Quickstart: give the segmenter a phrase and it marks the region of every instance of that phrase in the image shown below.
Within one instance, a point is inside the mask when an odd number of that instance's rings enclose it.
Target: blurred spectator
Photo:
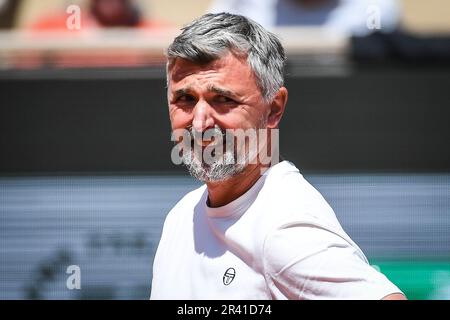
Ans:
[[[0,29],[8,29],[12,27],[17,9],[19,4],[19,1],[7,0],[0,0]]]
[[[149,21],[144,19],[140,10],[135,1],[131,0],[89,0],[81,10],[81,29],[87,28],[118,27],[147,28],[163,27],[167,25],[159,21]],[[64,11],[42,17],[31,25],[31,30],[47,31],[56,30],[60,31],[67,29],[66,24],[69,14]]]
[[[416,65],[419,63],[441,65],[450,63],[450,37],[446,35],[429,35],[425,36],[412,34],[399,29],[399,30],[388,33],[375,32],[367,36],[359,37],[352,37],[350,43],[350,54],[354,61],[361,62],[377,62],[381,63],[394,62],[410,63]]]
[[[45,39],[51,47],[41,51],[33,51],[27,52],[23,55],[16,55],[12,63],[17,68],[27,69],[44,67],[73,68],[102,67],[133,67],[157,64],[161,64],[164,58],[160,51],[150,52],[144,48],[129,48],[124,42],[113,49],[107,46],[103,47],[102,44],[105,39],[105,34],[97,31],[106,29],[123,28],[132,28],[146,33],[146,40],[159,39],[164,34],[171,24],[158,21],[149,21],[145,19],[135,0],[85,0],[78,6],[73,5],[61,8],[61,11],[43,16],[29,26],[28,30],[32,36],[28,39]],[[108,39],[127,39],[134,36],[138,37],[141,32],[137,32],[133,35],[129,33],[114,32]],[[95,39],[95,44],[91,42],[85,43],[71,41],[75,39]]]
[[[369,34],[374,31],[380,31],[389,32],[397,28],[400,17],[400,8],[396,0],[214,0],[209,10],[212,12],[230,12],[244,15],[260,23],[265,27],[270,29],[279,26],[291,26],[295,25],[310,26],[320,26],[328,28],[351,35],[356,35],[360,36]],[[379,25],[375,25],[379,21]]]

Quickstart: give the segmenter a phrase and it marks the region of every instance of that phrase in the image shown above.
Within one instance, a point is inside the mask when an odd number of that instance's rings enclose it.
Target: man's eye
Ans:
[[[176,98],[176,102],[186,103],[187,102],[191,102],[195,100],[194,97],[187,95],[183,95]]]
[[[236,102],[232,99],[225,96],[220,96],[216,98],[216,101],[220,103],[234,103]]]

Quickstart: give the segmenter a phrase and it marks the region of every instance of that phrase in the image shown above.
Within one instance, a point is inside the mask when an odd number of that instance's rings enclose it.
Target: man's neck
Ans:
[[[225,205],[233,201],[238,198],[252,187],[258,180],[261,176],[262,171],[263,167],[260,163],[252,165],[248,165],[246,169],[240,174],[225,181],[219,182],[207,182],[208,194],[208,205],[211,207],[220,207]]]

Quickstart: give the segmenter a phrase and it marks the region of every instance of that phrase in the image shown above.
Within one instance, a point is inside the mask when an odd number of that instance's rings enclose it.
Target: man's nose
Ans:
[[[214,124],[214,119],[212,116],[212,108],[207,102],[203,100],[199,100],[195,106],[194,109],[193,121],[192,122],[193,129],[199,132],[203,132],[208,129],[214,127],[215,123]]]

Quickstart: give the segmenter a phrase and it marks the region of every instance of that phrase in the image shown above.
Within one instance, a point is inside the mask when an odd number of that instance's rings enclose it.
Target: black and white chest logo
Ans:
[[[225,272],[223,276],[223,284],[227,286],[228,285],[233,281],[236,275],[236,272],[234,268],[228,268]]]

